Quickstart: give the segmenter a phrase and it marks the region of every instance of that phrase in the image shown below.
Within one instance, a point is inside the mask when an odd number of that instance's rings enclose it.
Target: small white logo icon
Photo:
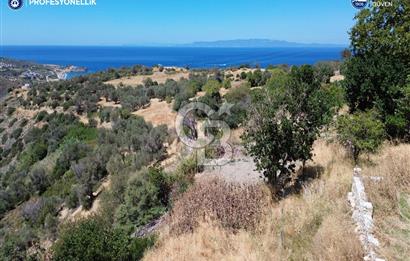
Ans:
[[[358,9],[362,9],[366,7],[368,3],[368,1],[366,0],[353,0],[351,1],[353,6]]]
[[[8,3],[10,8],[14,10],[16,10],[22,7],[23,3],[23,0],[9,0]]]

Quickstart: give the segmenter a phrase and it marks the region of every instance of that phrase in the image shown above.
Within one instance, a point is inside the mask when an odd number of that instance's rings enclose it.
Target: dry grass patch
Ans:
[[[350,219],[350,215],[343,215],[339,216],[335,215],[328,215],[323,221],[313,239],[313,253],[312,260],[341,260],[362,260],[363,252],[360,242],[357,238],[357,234],[353,231]]]
[[[155,261],[160,260],[199,260],[197,261],[206,260],[262,260],[259,251],[254,250],[259,247],[259,243],[255,237],[249,233],[240,230],[238,233],[233,233],[220,227],[221,226],[210,223],[200,223],[194,233],[188,233],[175,237],[169,238],[164,242],[162,243],[161,247],[153,251],[149,251],[143,259]]]
[[[248,196],[233,194],[242,199],[238,200],[230,197],[225,189],[201,188],[198,184],[196,189],[191,191],[189,195],[176,202],[175,210],[178,214],[173,216],[173,222],[164,227],[155,248],[149,251],[145,257],[146,260],[350,260],[362,260],[364,255],[359,241],[354,232],[354,226],[350,216],[350,210],[346,197],[351,185],[353,167],[340,146],[328,144],[322,140],[315,144],[315,152],[314,162],[309,164],[312,169],[321,170],[320,177],[305,184],[299,194],[295,194],[275,203],[265,202],[258,200],[258,206],[254,206],[254,199]],[[224,210],[210,221],[199,221],[190,227],[184,224],[192,224],[192,217],[200,217],[209,213],[218,213],[220,206],[229,206],[233,202],[246,204],[246,207],[233,205],[236,213],[255,213],[252,209],[262,207],[258,212],[263,216],[254,215],[251,222],[252,226],[232,230],[221,224],[226,222],[235,224],[240,216],[231,221],[229,217],[225,219],[225,215],[232,215],[232,207]],[[192,231],[185,233],[171,233],[174,225],[178,228],[183,228],[177,232]],[[242,202],[249,199],[252,203]],[[187,204],[192,204],[188,209]]]
[[[165,101],[161,101],[158,99],[151,99],[150,105],[146,108],[133,112],[133,114],[143,117],[145,121],[152,123],[154,126],[158,126],[164,124],[168,126],[168,128],[175,128],[175,123],[176,113],[172,109],[172,103],[170,104]]]
[[[403,144],[396,146],[386,145],[379,155],[371,157],[371,163],[363,168],[363,174],[367,176],[377,176],[382,177],[382,181],[376,182],[366,178],[366,190],[369,200],[374,204],[374,217],[376,229],[376,235],[381,242],[380,254],[389,260],[409,260],[410,246],[410,145]]]
[[[171,233],[178,235],[183,233],[192,232],[198,225],[202,221],[206,218],[221,225],[225,228],[232,229],[255,229],[261,219],[262,215],[271,204],[269,191],[262,185],[243,186],[236,184],[231,184],[216,178],[202,179],[194,185],[177,200],[171,213],[169,222]]]

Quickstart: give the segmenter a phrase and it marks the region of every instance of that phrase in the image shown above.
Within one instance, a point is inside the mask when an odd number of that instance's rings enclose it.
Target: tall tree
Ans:
[[[263,171],[264,175],[277,193],[290,181],[291,175],[295,170],[297,161],[303,163],[312,157],[312,147],[321,127],[328,123],[333,114],[335,105],[332,98],[333,92],[327,90],[326,86],[321,86],[319,81],[314,77],[314,71],[312,67],[306,65],[299,68],[294,67],[290,74],[280,74],[269,81],[267,88],[263,90],[265,94],[256,96],[258,100],[254,100],[249,114],[249,120],[243,136],[249,154],[254,157],[258,169]]]
[[[410,2],[407,0],[394,0],[392,6],[374,7],[361,11],[356,17],[357,22],[350,32],[352,57],[346,60],[344,71],[346,78],[345,82],[348,102],[352,111],[360,110],[364,111],[370,109],[375,108],[380,112],[383,119],[389,132],[390,136],[403,136],[404,130],[395,131],[399,128],[407,128],[405,123],[403,127],[403,120],[409,124],[409,120],[404,119],[402,114],[398,113],[398,101],[402,99],[404,95],[404,88],[407,78],[410,74]]]

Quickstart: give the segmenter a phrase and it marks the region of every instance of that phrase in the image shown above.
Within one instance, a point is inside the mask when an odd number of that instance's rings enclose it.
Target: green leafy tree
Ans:
[[[394,114],[387,116],[386,122],[387,128],[387,132],[394,137],[402,137],[409,142],[410,138],[410,77],[409,75],[407,85],[403,88],[402,93],[402,97],[396,100],[397,105],[397,109],[395,110]]]
[[[247,150],[254,158],[258,169],[263,171],[265,176],[277,194],[290,180],[291,174],[295,169],[297,161],[304,162],[312,158],[312,147],[320,129],[330,121],[337,107],[334,102],[333,93],[323,88],[315,77],[313,68],[309,66],[301,66],[300,68],[294,67],[289,75],[280,73],[277,80],[271,80],[262,94],[258,94],[251,108],[248,123],[243,136]]]
[[[369,9],[365,9],[356,16],[356,23],[350,32],[352,57],[346,60],[343,73],[346,77],[345,81],[347,98],[352,111],[360,110],[364,111],[375,108],[381,113],[382,120],[386,123],[389,135],[393,137],[403,135],[405,126],[401,126],[404,120],[400,115],[396,114],[399,105],[397,101],[403,98],[403,91],[407,78],[410,73],[410,2],[406,0],[395,0],[391,7],[373,7]],[[397,131],[397,127],[402,128]],[[392,119],[391,115],[395,115]]]
[[[384,125],[377,117],[376,113],[372,110],[367,112],[357,112],[353,114],[340,117],[337,124],[338,138],[351,152],[354,160],[357,164],[360,154],[365,153],[373,153],[377,151],[382,144],[385,137]]]

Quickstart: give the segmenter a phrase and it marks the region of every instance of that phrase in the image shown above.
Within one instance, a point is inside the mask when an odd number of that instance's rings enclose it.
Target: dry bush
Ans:
[[[185,192],[173,207],[169,222],[172,234],[179,234],[192,231],[197,226],[199,221],[202,221],[207,218],[219,223],[225,228],[240,229],[254,229],[260,220],[263,211],[267,209],[270,203],[269,192],[261,185],[242,186],[235,184],[230,184],[216,178],[211,179],[204,179],[198,182]]]

